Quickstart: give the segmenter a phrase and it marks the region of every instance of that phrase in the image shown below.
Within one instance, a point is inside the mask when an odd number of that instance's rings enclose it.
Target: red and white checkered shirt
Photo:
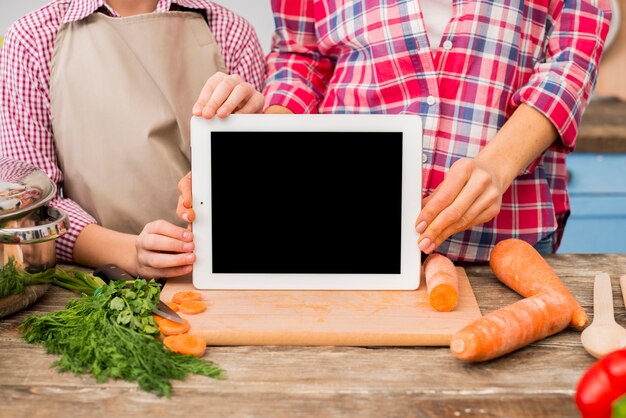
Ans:
[[[520,104],[525,103],[542,112],[559,131],[561,138],[515,180],[503,197],[501,212],[494,220],[454,235],[436,250],[456,260],[486,261],[495,242],[516,236],[533,244],[552,234],[556,248],[569,211],[565,155],[574,148],[578,125],[596,78],[597,68],[610,20],[609,0],[549,0],[453,1],[453,16],[436,51],[432,52],[425,29],[424,19],[417,0],[356,1],[328,0],[272,0],[277,31],[268,61],[268,79],[266,83],[266,106],[282,105],[297,113],[360,113],[419,114],[424,122],[423,194],[428,195],[440,184],[452,163],[463,157],[474,157],[497,132]]]
[[[53,181],[62,187],[63,175],[57,164],[52,131],[49,94],[50,86],[51,60],[56,35],[62,23],[80,20],[97,11],[118,17],[116,13],[105,4],[105,0],[57,0],[18,20],[9,30],[0,51],[0,155],[29,162],[43,169]],[[265,77],[265,63],[262,49],[253,28],[245,19],[226,9],[207,0],[159,0],[155,13],[173,10],[198,9],[206,12],[208,23],[224,57],[226,68],[230,74],[237,74],[260,90]],[[73,201],[58,195],[50,204],[66,211],[71,219],[72,227],[70,232],[57,241],[57,253],[60,260],[71,261],[74,243],[78,235],[87,224],[94,223],[94,219]]]

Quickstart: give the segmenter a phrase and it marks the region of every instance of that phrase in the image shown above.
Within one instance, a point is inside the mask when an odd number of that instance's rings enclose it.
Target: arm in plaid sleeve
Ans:
[[[273,43],[272,52],[267,56],[268,66],[268,77],[265,90],[266,102],[266,107],[274,105],[284,106],[295,113],[317,113],[317,106],[325,94],[326,86],[334,68],[334,61],[329,57],[325,56],[318,50],[315,23],[314,4],[313,0],[272,0],[276,30]]]
[[[537,63],[528,82],[520,88],[513,98],[514,106],[525,103],[540,111],[552,122],[559,132],[565,150],[570,151],[574,149],[578,126],[596,79],[598,65],[606,36],[608,32],[611,13],[608,0],[567,0],[550,2],[550,21],[547,26],[547,47],[545,60]]]
[[[0,155],[32,163],[42,169],[57,185],[59,190],[64,176],[57,165],[54,147],[49,109],[49,100],[41,84],[40,71],[40,60],[36,54],[37,41],[29,36],[28,32],[16,24],[9,31],[0,52],[0,94],[2,102],[0,109]],[[64,198],[58,193],[50,204],[67,212],[71,222],[71,230],[56,242],[58,258],[64,261],[72,261],[72,253],[74,244],[78,235],[87,224],[93,223],[96,221],[74,202]]]

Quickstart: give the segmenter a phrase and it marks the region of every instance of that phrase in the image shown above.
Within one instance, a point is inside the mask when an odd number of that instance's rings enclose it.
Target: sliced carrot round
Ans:
[[[164,345],[168,347],[171,351],[182,354],[192,355],[198,357],[200,357],[204,355],[206,348],[206,342],[204,338],[197,335],[184,333],[186,334],[174,335],[165,337],[163,341]]]
[[[179,310],[179,305],[178,303],[170,302],[165,302],[165,304],[171,308],[174,312],[178,312]]]
[[[199,301],[202,299],[202,295],[198,292],[190,291],[184,291],[182,292],[178,292],[174,294],[172,298],[172,302],[180,304],[181,303],[185,301]]]
[[[180,304],[180,311],[185,314],[189,314],[192,315],[201,313],[205,311],[207,307],[207,303],[200,301],[185,301]]]
[[[187,320],[183,319],[183,323],[178,323],[165,318],[160,317],[155,315],[154,317],[159,327],[160,332],[164,335],[175,335],[182,334],[188,332],[190,328],[190,324]]]

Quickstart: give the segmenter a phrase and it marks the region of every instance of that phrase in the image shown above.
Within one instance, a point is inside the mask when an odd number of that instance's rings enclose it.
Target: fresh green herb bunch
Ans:
[[[70,301],[65,310],[41,316],[30,316],[21,326],[23,337],[27,342],[43,344],[49,353],[62,355],[54,364],[62,371],[69,371],[79,374],[91,373],[100,383],[110,378],[138,382],[140,389],[154,392],[158,395],[171,396],[171,379],[184,379],[191,373],[222,379],[222,371],[214,364],[195,357],[173,353],[164,347],[163,343],[151,335],[158,332],[151,313],[159,299],[160,291],[157,282],[138,279],[128,288],[124,288],[125,282],[112,282],[99,290],[92,296],[85,296]]]
[[[153,280],[146,282],[146,280],[138,279],[129,287],[125,281],[112,282],[107,286],[102,287],[97,290],[95,294],[101,306],[100,309],[108,310],[111,317],[114,321],[131,329],[149,335],[159,334],[158,327],[153,316],[153,311],[156,305],[159,301],[160,293],[160,286]]]
[[[16,294],[22,294],[24,291],[25,284],[28,273],[21,269],[17,269],[17,264],[13,256],[11,256],[5,266],[0,269],[0,297],[3,297]]]
[[[25,270],[18,267],[14,257],[11,256],[7,262],[0,270],[0,297],[23,293],[26,286],[40,284],[52,284],[82,294],[92,295],[99,287],[106,285],[102,279],[78,270],[70,270],[66,271],[60,268],[51,268],[39,273],[30,273]]]

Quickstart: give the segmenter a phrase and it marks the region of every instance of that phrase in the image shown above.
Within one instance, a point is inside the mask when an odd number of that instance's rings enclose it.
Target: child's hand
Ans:
[[[137,275],[146,278],[164,278],[180,276],[192,272],[192,266],[195,261],[193,238],[192,232],[163,220],[157,220],[146,225],[135,241],[136,251],[136,257]]]
[[[264,103],[264,97],[251,84],[246,82],[238,74],[227,75],[218,71],[208,79],[202,90],[192,111],[194,116],[200,116],[209,119],[216,115],[221,118],[225,118],[232,113],[258,113],[262,110]]]
[[[192,190],[191,177],[191,171],[181,179],[178,184],[179,193],[180,193],[177,206],[176,212],[179,218],[184,221],[190,223],[194,221],[195,217],[195,213],[192,207],[192,198],[191,194]]]

